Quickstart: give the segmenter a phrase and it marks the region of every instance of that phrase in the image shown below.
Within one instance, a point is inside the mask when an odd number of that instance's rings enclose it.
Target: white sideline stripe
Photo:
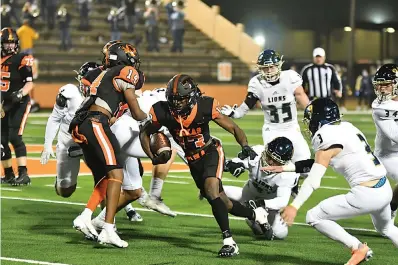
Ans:
[[[16,197],[4,196],[0,196],[0,199],[20,200],[22,201],[41,202],[57,204],[75,205],[84,206],[86,205],[86,203],[82,203],[63,201],[48,200],[42,199],[28,198]],[[210,218],[214,218],[214,216],[212,215],[207,214],[203,214],[184,212],[174,212],[178,214],[176,215],[188,216],[192,216]],[[347,230],[361,231],[372,232],[377,232],[373,229],[357,228],[346,227],[342,227]],[[154,212],[153,210],[142,208],[135,208],[137,211]],[[234,220],[245,220],[245,218],[237,217],[233,216],[229,216],[229,219]],[[304,223],[295,223],[297,222],[293,223],[296,225],[305,226],[309,226],[308,224]]]
[[[48,184],[43,186],[48,187],[54,188],[54,184]],[[78,186],[77,185],[76,189],[80,189],[82,187]]]
[[[19,192],[22,191],[22,190],[14,188],[4,188],[2,186],[0,190],[11,191],[15,191]]]
[[[191,184],[189,182],[181,181],[176,181],[166,180],[163,182],[167,183],[178,184]]]
[[[16,258],[4,257],[0,257],[0,260],[5,260],[9,261],[20,262],[32,264],[52,265],[70,265],[68,264],[60,263],[56,263],[41,261],[34,260],[22,259]]]

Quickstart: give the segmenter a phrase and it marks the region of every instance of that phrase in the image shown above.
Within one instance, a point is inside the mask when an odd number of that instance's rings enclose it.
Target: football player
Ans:
[[[29,93],[33,88],[32,66],[34,60],[32,56],[24,53],[19,53],[19,39],[14,29],[8,27],[1,30],[1,143],[3,147],[4,155],[0,158],[5,172],[5,177],[1,179],[1,183],[8,183],[14,185],[26,185],[30,183],[30,179],[27,170],[27,153],[25,144],[22,138],[23,133],[31,106]],[[16,179],[12,167],[12,157],[9,142],[13,145],[17,161],[18,169],[18,176]]]
[[[258,154],[252,161],[248,158],[243,160],[236,158],[226,162],[224,170],[229,172],[236,177],[243,173],[247,169],[249,173],[249,179],[243,188],[234,186],[224,186],[224,190],[226,194],[230,199],[244,203],[254,204],[263,207],[268,211],[268,222],[270,226],[268,230],[265,234],[265,238],[269,240],[275,239],[284,239],[288,233],[288,228],[280,216],[279,211],[283,208],[287,206],[290,198],[291,190],[296,184],[298,180],[297,174],[293,172],[279,173],[274,173],[261,170],[261,168],[270,165],[285,165],[289,163],[294,152],[293,145],[291,141],[285,137],[277,137],[265,146],[261,145],[253,146],[253,150]],[[251,220],[246,219],[247,223],[255,235],[262,235],[264,234],[259,225]]]
[[[305,108],[304,119],[308,126],[308,130],[312,137],[312,145],[315,152],[315,160],[307,177],[304,181],[298,194],[292,203],[283,210],[282,217],[288,225],[292,225],[299,209],[308,199],[314,190],[320,187],[321,180],[329,165],[337,172],[343,175],[352,189],[347,194],[334,196],[324,200],[307,212],[306,222],[328,237],[342,243],[352,251],[352,257],[345,265],[355,265],[370,258],[373,253],[366,243],[362,243],[355,237],[346,232],[336,221],[361,215],[369,214],[377,231],[392,240],[395,246],[398,247],[398,229],[391,219],[390,203],[392,196],[392,189],[386,176],[386,169],[373,153],[363,133],[350,123],[341,121],[340,114],[337,104],[328,98],[321,98],[313,101]],[[267,166],[264,170],[276,172],[287,171],[297,171],[293,163],[283,166]]]
[[[292,160],[297,161],[310,158],[311,154],[307,143],[301,133],[297,118],[297,110],[296,101],[304,108],[308,105],[309,100],[302,86],[302,78],[298,73],[292,70],[282,71],[283,60],[283,56],[273,50],[268,49],[261,52],[257,60],[257,66],[259,73],[251,79],[248,85],[248,92],[245,100],[238,108],[235,104],[234,108],[226,105],[221,108],[221,113],[232,118],[241,118],[247,114],[249,110],[254,108],[259,101],[264,112],[264,124],[262,130],[263,141],[265,145],[276,137],[281,136],[286,137],[292,141],[295,149]]]
[[[394,64],[385,64],[377,71],[373,79],[373,84],[377,97],[372,104],[373,113],[372,114],[376,127],[375,154],[378,157],[385,167],[387,171],[387,175],[394,179],[397,184],[398,182],[398,172],[397,168],[398,162],[398,65]],[[398,184],[393,192],[393,198],[391,203],[392,217],[396,216],[398,205]]]
[[[141,130],[140,137],[143,149],[154,165],[166,163],[169,159],[163,151],[159,156],[154,156],[150,150],[149,141],[149,136],[157,131],[163,126],[167,128],[174,139],[183,149],[193,178],[198,188],[211,205],[213,214],[221,230],[223,237],[223,246],[217,255],[227,257],[238,255],[239,249],[232,236],[229,226],[228,213],[254,220],[264,226],[267,222],[266,211],[260,207],[253,210],[244,206],[238,202],[229,200],[223,190],[221,179],[224,165],[224,153],[220,142],[210,136],[209,122],[213,121],[235,136],[236,141],[242,146],[242,156],[253,158],[257,155],[248,144],[245,134],[233,121],[219,112],[219,105],[214,98],[202,96],[200,91],[194,80],[188,75],[180,74],[175,76],[167,83],[166,97],[167,101],[160,101],[154,104],[150,110],[151,121],[144,124]]]
[[[134,119],[141,121],[147,119],[147,115],[140,109],[134,92],[135,88],[139,81],[140,77],[138,71],[140,64],[139,54],[133,45],[126,43],[115,43],[109,47],[108,53],[106,57],[106,71],[102,71],[98,77],[93,81],[90,87],[90,95],[83,103],[81,108],[76,112],[75,116],[70,125],[70,131],[75,142],[81,146],[86,162],[93,174],[96,184],[103,181],[107,182],[106,189],[106,211],[105,224],[98,238],[99,243],[104,244],[110,244],[115,246],[124,248],[128,246],[127,242],[120,239],[114,230],[114,217],[118,208],[122,208],[128,204],[121,205],[131,199],[132,195],[140,197],[141,188],[134,190],[130,193],[125,192],[121,194],[121,188],[123,181],[123,171],[124,159],[121,152],[119,143],[110,128],[111,119],[116,115],[123,104],[127,103]]]

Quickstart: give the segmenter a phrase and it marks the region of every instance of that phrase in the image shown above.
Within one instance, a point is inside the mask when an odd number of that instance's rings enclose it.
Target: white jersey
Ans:
[[[363,133],[349,122],[342,122],[338,124],[323,125],[315,134],[312,140],[312,144],[314,151],[325,150],[333,146],[341,146],[342,150],[339,154],[331,159],[330,166],[337,172],[345,177],[351,187],[353,187],[361,183],[378,179],[386,175],[386,169],[372,152]]]
[[[246,169],[248,169],[249,176],[249,180],[257,189],[262,195],[262,199],[265,199],[266,205],[269,208],[277,210],[287,205],[291,192],[291,190],[297,183],[299,175],[294,172],[290,172],[276,173],[267,174],[260,170],[261,166],[260,161],[261,154],[264,150],[264,145],[257,145],[252,147],[254,151],[258,154],[253,160],[246,159],[241,161],[238,157],[231,160],[236,163],[240,162],[244,164]],[[279,193],[283,193],[283,197],[287,196],[287,200],[284,198],[276,199],[277,197],[281,197]],[[276,201],[272,201],[275,199]],[[281,201],[282,203],[278,202]]]
[[[398,101],[390,100],[382,102],[381,103],[376,99],[372,104],[372,114],[376,127],[375,152],[375,156],[387,156],[396,153],[398,157]]]
[[[48,120],[46,128],[45,139],[45,145],[51,146],[59,128],[63,135],[68,134],[69,125],[73,118],[77,110],[80,106],[83,101],[83,97],[79,91],[78,87],[72,84],[68,84],[63,86],[59,90],[59,94],[60,94],[67,99],[66,106],[62,107],[55,104],[52,112]]]
[[[258,98],[261,103],[262,108],[264,112],[264,123],[271,127],[284,128],[289,128],[294,125],[298,124],[297,119],[297,107],[294,93],[296,89],[302,85],[302,78],[298,73],[292,70],[281,71],[281,73],[279,81],[275,86],[265,81],[260,74],[257,75],[250,80],[248,87],[248,91],[254,94]]]

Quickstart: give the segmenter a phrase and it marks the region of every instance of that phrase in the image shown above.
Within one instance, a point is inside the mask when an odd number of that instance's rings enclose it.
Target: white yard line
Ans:
[[[0,190],[9,191],[14,191],[18,192],[23,191],[21,189],[11,188],[5,188],[1,187]]]
[[[0,198],[3,199],[18,200],[23,201],[40,202],[56,204],[75,205],[83,206],[87,204],[84,203],[73,202],[63,201],[47,200],[43,199],[27,198],[17,197],[5,196],[1,196]],[[186,212],[177,212],[176,211],[177,215],[188,216],[202,217],[209,218],[214,218],[214,216],[212,215],[206,214],[202,214]],[[371,229],[361,228],[343,227],[344,229],[357,231],[376,232],[375,230]],[[236,220],[246,220],[243,218],[239,217],[229,216],[229,219]],[[140,208],[136,208],[136,210],[140,211],[151,212],[155,212],[153,211],[148,209]],[[309,226],[308,224],[302,223],[293,223],[296,225],[305,226]]]
[[[0,260],[4,260],[8,261],[19,262],[33,264],[51,265],[70,265],[68,264],[60,263],[56,263],[41,261],[25,259],[14,258],[6,257],[0,257]]]

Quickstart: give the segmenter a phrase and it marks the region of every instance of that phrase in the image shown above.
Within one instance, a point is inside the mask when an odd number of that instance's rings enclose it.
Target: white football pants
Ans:
[[[392,190],[388,179],[385,184],[379,188],[371,188],[358,185],[352,188],[348,194],[334,196],[322,201],[316,206],[307,212],[306,222],[317,229],[321,233],[332,239],[340,242],[351,249],[357,249],[361,242],[355,237],[346,232],[340,225],[335,222],[336,220],[345,219],[367,214],[370,214],[375,228],[379,233],[391,239],[396,247],[398,247],[398,229],[394,224],[391,215],[390,202],[392,198]]]
[[[223,186],[225,194],[232,200],[238,201],[242,204],[250,200],[269,199],[263,196],[263,194],[258,192],[254,187],[251,189],[247,182],[243,188],[235,186]],[[287,237],[288,233],[288,227],[283,221],[279,213],[275,215],[275,219],[272,225],[272,229],[274,234],[274,237],[278,239],[283,239]]]
[[[77,184],[77,178],[80,168],[80,157],[72,158],[68,156],[68,150],[71,146],[75,146],[79,147],[79,145],[74,142],[70,134],[64,131],[61,125],[61,128],[58,134],[58,141],[56,147],[57,173],[56,180],[56,184],[57,188],[68,188],[73,186]]]
[[[395,180],[395,181],[398,185],[398,153],[394,153],[387,156],[377,156],[382,163],[385,167],[387,171],[387,176]]]

